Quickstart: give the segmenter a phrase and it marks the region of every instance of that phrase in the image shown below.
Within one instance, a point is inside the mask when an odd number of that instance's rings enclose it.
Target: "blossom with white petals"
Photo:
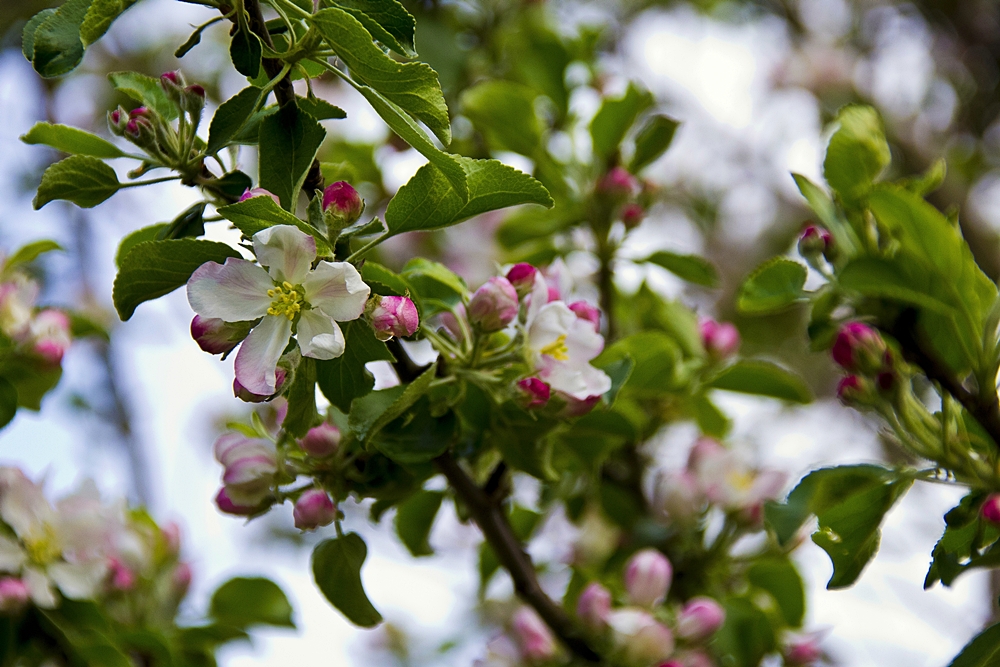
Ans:
[[[363,312],[370,290],[354,267],[350,263],[321,261],[311,269],[316,256],[315,238],[290,225],[278,225],[262,230],[253,236],[253,248],[260,265],[241,259],[230,258],[223,264],[208,261],[195,271],[188,283],[187,290],[189,302],[198,315],[230,322],[259,320],[242,344],[235,360],[235,374],[241,385],[254,394],[269,396],[275,393],[277,385],[275,369],[293,333],[303,356],[324,360],[339,357],[344,351],[345,339],[337,323],[357,319]]]

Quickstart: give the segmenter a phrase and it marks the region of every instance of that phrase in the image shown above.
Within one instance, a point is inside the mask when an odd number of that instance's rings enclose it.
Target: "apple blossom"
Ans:
[[[714,599],[706,597],[694,597],[687,602],[678,616],[676,628],[678,636],[689,641],[701,641],[707,639],[719,629],[725,620],[725,611]]]
[[[314,270],[310,268],[317,254],[314,238],[291,225],[279,225],[264,229],[253,236],[254,251],[261,265],[242,259],[229,258],[224,264],[206,262],[193,273],[187,285],[188,299],[195,312],[203,317],[218,318],[226,322],[243,322],[260,319],[242,344],[235,360],[236,378],[245,389],[254,394],[266,396],[273,395],[277,388],[276,373],[277,363],[293,334],[304,357],[331,359],[343,354],[345,342],[343,334],[337,323],[357,319],[363,312],[370,290],[354,267],[349,263],[320,261]]]
[[[303,451],[313,458],[324,458],[330,456],[336,452],[341,439],[340,429],[328,422],[324,422],[319,425],[310,429],[299,443]]]
[[[585,626],[593,632],[598,632],[604,629],[607,625],[608,616],[611,610],[611,594],[604,586],[597,582],[592,582],[581,592],[577,605],[577,614]]]
[[[271,495],[271,489],[277,469],[277,456],[274,445],[266,440],[249,438],[241,433],[226,433],[218,438],[213,446],[215,458],[225,467],[222,479],[227,499],[237,506],[246,507],[256,507]]]
[[[624,664],[630,667],[650,667],[668,659],[673,654],[675,646],[673,634],[670,629],[656,620],[646,610],[626,607],[609,612],[608,623],[612,630],[617,653]]]
[[[492,332],[501,330],[511,323],[518,315],[518,296],[516,290],[506,278],[494,276],[488,279],[486,283],[479,287],[472,296],[467,309],[469,320],[485,332]]]
[[[359,219],[365,208],[365,203],[355,188],[345,181],[340,181],[331,184],[325,188],[322,198],[322,207],[326,217],[328,226],[340,230],[350,225]]]
[[[695,476],[688,469],[674,473],[661,473],[655,483],[653,499],[653,505],[663,516],[671,521],[682,523],[688,522],[695,518],[702,510],[705,499]]]
[[[532,608],[524,606],[520,608],[514,613],[511,623],[513,632],[523,658],[529,662],[542,662],[552,659],[556,654],[557,646],[549,628]]]
[[[572,303],[568,304],[569,309],[575,313],[581,319],[587,321],[593,324],[595,331],[600,331],[601,313],[599,309],[592,305],[584,301],[577,301]]]
[[[785,644],[783,651],[783,656],[786,664],[790,667],[806,667],[815,663],[822,658],[823,654],[819,646],[823,633],[818,633],[793,634]]]
[[[522,393],[524,399],[523,403],[525,408],[537,408],[542,407],[548,403],[551,393],[550,387],[544,382],[538,378],[532,377],[525,378],[517,382],[517,387]]]
[[[275,390],[273,394],[267,395],[256,394],[246,389],[240,382],[238,378],[233,380],[233,392],[235,397],[245,402],[254,403],[259,403],[268,401],[275,395],[280,392],[287,378],[287,371],[279,365],[275,372]]]
[[[412,300],[402,296],[376,296],[371,300],[375,304],[370,308],[369,319],[377,337],[381,340],[387,340],[392,337],[407,337],[413,335],[419,327],[419,315],[417,309]]]
[[[31,343],[34,353],[50,364],[55,365],[60,363],[65,352],[71,344],[70,323],[69,317],[63,312],[53,309],[46,309],[36,314],[29,326]]]
[[[518,263],[511,267],[506,274],[506,278],[515,289],[518,297],[523,298],[531,292],[538,271],[533,265],[526,263]]]
[[[295,503],[293,511],[294,525],[301,530],[313,530],[319,527],[328,525],[334,521],[337,515],[337,509],[330,497],[325,491],[318,489],[311,489],[304,492]]]
[[[867,375],[879,372],[884,366],[887,359],[887,346],[878,331],[865,323],[855,321],[845,324],[839,331],[831,351],[834,361],[849,372],[859,372]]]
[[[672,575],[672,567],[668,559],[659,551],[648,547],[637,552],[630,558],[625,567],[624,578],[625,587],[629,598],[632,603],[640,606],[651,607],[662,603],[665,599],[671,583]]]

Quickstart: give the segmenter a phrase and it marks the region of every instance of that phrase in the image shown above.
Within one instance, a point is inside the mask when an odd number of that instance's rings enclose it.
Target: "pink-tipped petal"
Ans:
[[[276,374],[277,363],[283,352],[291,335],[292,322],[283,316],[266,316],[251,332],[241,346],[235,361],[235,374],[241,385],[253,394],[269,396],[275,393],[277,387]]]
[[[195,312],[203,317],[220,319],[229,322],[251,321],[265,315],[272,299],[266,292],[273,287],[273,282],[265,270],[253,263],[243,259],[229,258],[225,263],[207,262],[194,271],[187,285],[188,301]]]
[[[258,232],[253,236],[254,253],[261,265],[268,267],[268,273],[275,281],[288,281],[294,285],[302,282],[316,257],[316,244],[314,238],[292,225],[277,225]]]
[[[370,291],[369,285],[365,284],[356,268],[350,263],[321,261],[302,283],[306,293],[306,299],[310,304],[338,322],[350,321],[362,316]]]

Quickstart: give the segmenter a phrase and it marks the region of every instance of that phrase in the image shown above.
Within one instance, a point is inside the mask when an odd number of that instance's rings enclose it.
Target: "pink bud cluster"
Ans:
[[[250,438],[240,433],[226,433],[217,439],[214,446],[215,457],[225,467],[222,478],[223,486],[216,498],[217,506],[224,512],[237,515],[253,515],[273,501],[272,491],[275,475],[278,470],[276,449],[272,443],[261,438]]]
[[[846,405],[861,407],[872,405],[882,396],[889,396],[899,385],[899,371],[892,352],[878,331],[865,323],[854,321],[843,325],[838,333],[831,351],[834,361],[851,374],[839,381],[837,392],[838,398]]]
[[[646,213],[643,205],[634,200],[641,190],[639,180],[623,167],[617,166],[609,170],[598,182],[596,188],[597,197],[613,207],[617,207],[617,216],[629,231],[639,225],[645,217]]]

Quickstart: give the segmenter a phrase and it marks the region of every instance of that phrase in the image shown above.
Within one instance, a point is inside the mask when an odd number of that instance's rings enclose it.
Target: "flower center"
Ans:
[[[23,539],[26,552],[30,561],[35,564],[44,566],[57,560],[62,552],[54,530],[47,522],[40,530]]]
[[[267,293],[273,300],[267,311],[267,315],[284,316],[291,320],[301,311],[304,303],[304,296],[301,290],[287,281],[284,281],[281,285],[276,285],[273,289],[269,289]]]
[[[753,472],[744,470],[731,471],[727,476],[727,481],[731,488],[739,492],[744,492],[751,489],[755,481],[756,477]]]
[[[562,334],[557,339],[541,348],[540,352],[541,354],[550,356],[558,361],[565,361],[569,359],[568,350],[565,342],[566,340],[566,335]]]

